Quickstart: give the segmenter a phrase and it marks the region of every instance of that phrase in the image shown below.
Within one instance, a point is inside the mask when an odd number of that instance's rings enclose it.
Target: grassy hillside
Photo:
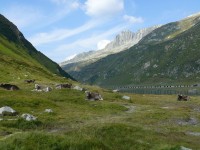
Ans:
[[[200,68],[200,58],[199,60],[200,52],[200,21],[199,16],[187,18],[178,22],[170,23],[159,28],[155,30],[142,39],[139,43],[128,50],[114,55],[111,55],[97,62],[91,64],[83,68],[79,71],[74,71],[68,72],[79,81],[102,86],[106,87],[109,86],[134,85],[144,84],[149,85],[170,84],[191,84],[199,82]]]
[[[5,16],[0,15],[0,67],[0,82],[16,80],[16,79],[29,78],[39,78],[43,76],[53,76],[53,74],[66,77],[71,78],[68,74],[61,69],[57,64],[48,58],[43,54],[35,49],[24,37],[22,33],[17,29],[17,27],[4,17]]]
[[[43,149],[48,150],[57,149],[61,150],[72,149],[90,149],[97,150],[104,149],[108,150],[119,149],[130,150],[128,149],[171,150],[179,150],[181,146],[194,149],[200,149],[199,140],[200,128],[199,124],[200,116],[199,118],[200,97],[192,97],[190,102],[178,102],[175,96],[141,95],[132,95],[128,94],[132,100],[123,100],[121,97],[125,94],[117,93],[113,93],[107,90],[100,89],[96,87],[92,87],[84,86],[93,91],[99,91],[105,100],[101,101],[86,101],[84,92],[69,89],[63,90],[57,90],[47,93],[37,93],[31,91],[33,85],[20,84],[22,90],[13,92],[7,91],[0,89],[0,107],[7,105],[19,112],[19,116],[23,113],[29,113],[37,117],[37,121],[26,122],[18,117],[0,117],[5,120],[0,121],[0,150],[17,149],[23,149],[38,150]],[[54,112],[49,114],[43,111],[50,107]],[[54,86],[49,81],[47,84]]]

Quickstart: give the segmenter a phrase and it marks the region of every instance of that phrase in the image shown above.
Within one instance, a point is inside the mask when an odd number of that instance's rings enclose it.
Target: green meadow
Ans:
[[[86,88],[90,91],[98,91],[103,97],[104,101],[91,101],[85,100],[85,93],[72,89],[63,89],[59,90],[54,88],[55,82],[72,82],[74,86],[79,83],[60,78],[56,81],[46,82],[41,83],[53,87],[53,91],[47,93],[43,92],[33,92],[34,84],[26,84],[21,81],[17,84],[21,90],[17,91],[7,91],[0,88],[0,106],[9,106],[19,112],[19,116],[1,116],[0,127],[0,149],[13,150],[37,150],[44,149],[55,150],[78,149],[76,150],[84,149],[101,150],[122,149],[127,150],[131,149],[174,150],[179,150],[182,146],[193,149],[200,149],[199,141],[200,137],[200,118],[199,114],[200,110],[200,97],[191,97],[191,101],[177,101],[177,95],[141,95],[121,93],[112,93],[112,91],[90,86],[82,85],[78,85]],[[20,118],[22,113],[29,113],[37,117],[37,121],[26,121]],[[131,100],[123,100],[121,96],[126,95],[131,96]],[[43,111],[48,108],[53,110],[53,113],[47,113]]]

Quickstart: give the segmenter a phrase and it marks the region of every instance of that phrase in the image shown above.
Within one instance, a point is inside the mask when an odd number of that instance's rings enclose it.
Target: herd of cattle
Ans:
[[[70,83],[66,83],[64,84],[59,84],[55,85],[55,89],[75,89],[80,91],[84,91],[86,95],[86,99],[89,100],[103,100],[102,96],[98,93],[97,92],[93,92],[87,91],[87,89],[79,87],[80,86],[74,86]],[[44,92],[49,92],[53,90],[53,88],[47,86],[43,86],[38,84],[35,84],[35,89],[31,90],[33,91]],[[10,84],[6,84],[2,83],[0,85],[1,88],[5,88],[4,89],[13,91],[21,89],[18,86]],[[185,95],[178,95],[177,100],[180,101],[189,101],[190,99],[190,97]],[[30,83],[35,83],[35,80],[24,80],[24,82],[29,84]]]
[[[99,100],[103,100],[102,96],[97,92],[93,92],[87,91],[87,89],[79,87],[80,86],[74,86],[70,83],[66,83],[64,84],[57,84],[55,85],[55,89],[73,89],[85,92],[86,96],[86,99],[89,100],[94,101]],[[53,88],[52,87],[36,84],[35,85],[35,89],[31,90],[33,91],[42,92],[49,92],[53,90]],[[5,83],[1,83],[0,86],[0,88],[4,88],[2,89],[13,91],[20,90],[20,88],[18,86],[10,84]],[[35,83],[35,80],[24,80],[24,82],[29,84],[30,83]]]

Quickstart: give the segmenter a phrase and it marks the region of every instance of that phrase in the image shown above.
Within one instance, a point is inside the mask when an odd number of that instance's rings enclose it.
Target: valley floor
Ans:
[[[85,100],[85,93],[71,89],[54,90],[48,93],[32,92],[33,85],[26,85],[20,84],[21,90],[17,91],[6,91],[0,88],[0,107],[5,106],[9,106],[19,112],[19,117],[23,113],[29,113],[37,117],[37,121],[26,121],[15,116],[5,116],[1,117],[0,126],[0,150],[4,149],[9,150],[13,149],[34,150],[59,150],[74,149],[83,150],[87,149],[100,150],[145,150],[159,150],[161,149],[166,150],[170,149],[177,150],[185,148],[189,148],[195,150],[200,149],[199,141],[200,137],[200,97],[191,97],[191,101],[177,101],[177,95],[147,95],[116,93],[95,87],[85,87],[90,90],[100,92],[104,99],[103,101],[89,101]],[[121,96],[126,95],[131,96],[131,100],[123,100]],[[52,109],[54,113],[47,113],[43,111],[46,109]]]

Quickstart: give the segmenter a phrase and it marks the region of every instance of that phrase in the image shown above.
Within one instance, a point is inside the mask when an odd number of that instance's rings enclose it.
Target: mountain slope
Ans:
[[[61,63],[61,67],[66,71],[68,72],[73,71],[82,70],[80,69],[95,62],[99,60],[100,59],[112,54],[118,53],[120,52],[128,49],[132,46],[136,44],[145,36],[157,28],[159,27],[157,26],[153,26],[153,27],[142,29],[135,33],[128,30],[127,31],[123,31],[115,37],[115,39],[111,42],[103,49],[96,51],[91,51],[82,53],[76,56],[72,59]]]
[[[52,74],[56,74],[60,76],[65,76],[63,77],[72,78],[66,72],[61,69],[58,65],[43,54],[35,49],[30,42],[27,41],[24,37],[22,33],[18,30],[16,26],[4,17],[5,16],[0,15],[0,69],[0,75],[2,82],[6,80],[12,80],[18,78],[22,78],[30,76],[30,77],[34,77],[34,75],[38,75],[39,74],[47,76],[52,76]]]
[[[155,30],[142,39],[138,44],[123,52],[117,54],[111,55],[96,62],[88,66],[83,68],[79,71],[70,72],[70,74],[80,81],[103,86],[135,85],[142,84],[167,84],[190,83],[199,82],[200,70],[200,15],[194,15],[178,22],[169,23]]]

